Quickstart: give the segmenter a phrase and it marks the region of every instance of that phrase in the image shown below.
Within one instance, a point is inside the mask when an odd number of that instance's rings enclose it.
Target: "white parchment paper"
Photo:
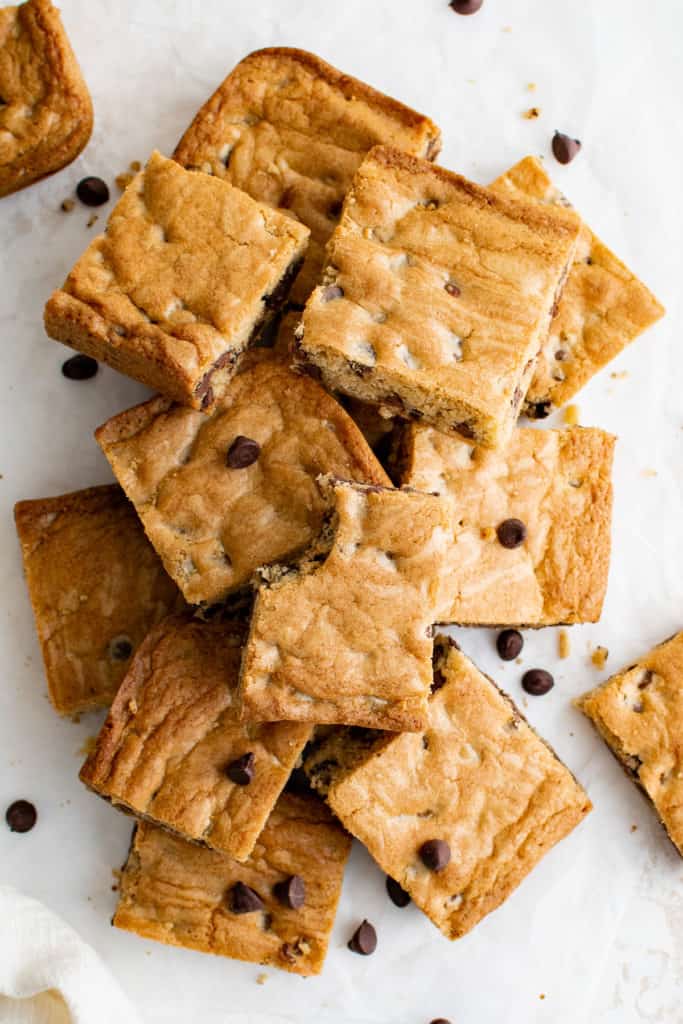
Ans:
[[[43,900],[66,918],[105,959],[149,1024],[286,1024],[300,1020],[328,1024],[425,1024],[436,1016],[482,1024],[681,1024],[683,1017],[683,869],[645,803],[570,703],[570,699],[683,626],[683,375],[680,303],[683,139],[681,133],[683,9],[676,1],[601,0],[589,5],[550,0],[488,0],[475,18],[456,17],[442,0],[61,0],[64,18],[93,94],[97,119],[93,141],[76,163],[56,176],[0,203],[0,389],[0,506],[2,684],[0,688],[0,810],[19,796],[34,800],[41,816],[34,832],[17,837],[0,825],[0,878]],[[66,352],[43,336],[41,306],[106,217],[87,230],[88,210],[61,213],[59,205],[86,172],[109,179],[157,147],[168,154],[199,105],[236,62],[251,49],[275,43],[304,47],[433,116],[445,132],[441,163],[485,183],[527,152],[545,155],[558,182],[594,229],[647,281],[669,308],[668,317],[590,383],[578,399],[581,421],[618,434],[612,575],[602,623],[571,630],[571,658],[558,662],[556,630],[527,633],[522,666],[501,664],[495,655],[492,631],[460,631],[461,644],[518,700],[523,669],[542,665],[556,674],[557,686],[547,698],[522,700],[525,712],[588,788],[596,809],[587,821],[551,854],[505,905],[463,940],[450,945],[414,907],[399,911],[386,899],[383,877],[360,847],[354,850],[324,975],[306,982],[270,969],[264,986],[255,984],[260,968],[155,945],[109,927],[115,900],[111,870],[125,859],[131,822],[86,792],[76,779],[85,739],[97,732],[99,716],[85,716],[78,725],[58,720],[49,706],[11,516],[13,501],[71,490],[111,479],[91,432],[103,419],[145,397],[145,389],[104,367],[92,383],[70,383],[59,374]],[[348,953],[345,942],[363,916],[374,921],[380,938],[376,955],[366,959]],[[555,127],[583,139],[583,152],[567,169],[553,163],[548,144]],[[611,651],[604,674],[591,666],[588,652],[599,642]],[[542,110],[537,121],[520,116],[532,105]]]

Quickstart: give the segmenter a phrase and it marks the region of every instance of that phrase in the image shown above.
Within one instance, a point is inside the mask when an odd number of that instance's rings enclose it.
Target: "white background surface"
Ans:
[[[61,0],[64,19],[93,95],[97,128],[84,156],[60,174],[0,203],[0,342],[3,354],[0,411],[0,549],[2,554],[0,730],[0,810],[15,798],[30,798],[39,807],[39,825],[27,836],[12,835],[0,822],[0,880],[13,883],[65,916],[103,956],[149,1023],[268,1024],[310,1020],[327,1024],[425,1024],[437,1016],[480,1024],[622,1024],[683,1022],[683,868],[648,808],[569,701],[603,677],[589,662],[590,647],[600,642],[611,650],[607,667],[611,672],[683,626],[683,372],[680,300],[683,142],[681,131],[683,9],[677,1],[600,0],[589,5],[546,0],[488,0],[475,18],[456,17],[443,0]],[[88,210],[61,213],[58,206],[85,173],[113,177],[156,147],[169,154],[194,112],[235,63],[253,48],[275,44],[305,47],[434,117],[444,131],[443,164],[485,183],[527,152],[545,154],[552,173],[589,223],[651,286],[668,307],[668,317],[598,376],[578,398],[582,421],[617,433],[612,575],[602,623],[571,630],[572,657],[556,662],[556,630],[527,633],[523,667],[498,662],[491,631],[460,631],[462,646],[518,700],[520,672],[537,664],[556,672],[557,686],[545,699],[529,698],[525,712],[589,789],[596,810],[571,837],[554,850],[508,902],[460,942],[450,945],[414,907],[398,911],[385,896],[383,877],[360,848],[354,850],[326,968],[321,978],[304,981],[269,969],[265,986],[256,985],[259,968],[148,943],[108,926],[115,902],[111,869],[123,863],[131,822],[82,789],[77,779],[83,741],[97,731],[99,716],[60,722],[49,706],[11,516],[14,500],[62,492],[111,479],[91,432],[103,419],[144,397],[144,388],[104,368],[92,382],[70,383],[59,372],[67,352],[44,337],[40,319],[44,302],[97,228],[87,230]],[[348,953],[344,942],[365,915],[378,926],[379,951],[367,960]],[[584,150],[568,169],[554,164],[548,146],[555,127],[582,138]],[[536,122],[520,117],[533,104],[542,110]]]

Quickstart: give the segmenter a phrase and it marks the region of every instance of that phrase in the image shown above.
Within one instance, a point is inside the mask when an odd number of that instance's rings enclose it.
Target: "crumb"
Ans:
[[[135,173],[137,173],[142,169],[142,165],[140,161],[135,160],[130,163],[130,170]]]
[[[599,646],[591,653],[591,661],[594,666],[599,669],[603,669],[608,658],[609,652],[607,648],[603,646]]]
[[[69,212],[74,209],[75,205],[75,200],[69,198],[63,200],[61,204],[61,210],[65,212]]]
[[[91,214],[88,220],[87,225],[88,228],[92,227],[97,221],[100,217],[95,213]]]
[[[494,528],[489,526],[481,528],[480,535],[482,540],[492,540],[496,534]]]
[[[128,703],[128,708],[131,714],[136,714],[138,710],[138,706],[137,701],[133,698],[131,698]]]
[[[502,31],[508,33],[512,31],[512,27],[510,26],[504,26],[502,29]]]
[[[570,654],[570,639],[568,631],[565,629],[560,629],[558,636],[558,654],[561,659],[566,659]]]
[[[117,892],[118,890],[118,885],[114,884],[112,884],[111,889],[112,892]]]
[[[636,824],[632,824],[630,829],[631,833],[635,833],[637,831],[638,827]]]
[[[71,721],[75,724],[79,724],[81,719],[80,714],[81,713],[76,713],[72,716],[71,717]]]
[[[574,404],[570,404],[564,411],[564,422],[570,426],[576,426],[579,422],[579,407]]]
[[[535,91],[537,87],[535,82],[531,82],[527,84],[527,91],[531,92]]]
[[[530,108],[522,113],[522,117],[529,120],[537,119],[541,114],[540,108],[534,106]]]
[[[95,750],[97,743],[97,736],[88,736],[83,743],[81,747],[76,753],[82,756],[90,756]]]
[[[539,996],[539,999],[544,1000],[546,997],[545,993],[541,993]]]
[[[264,973],[259,973],[256,978],[256,983],[260,985],[264,985],[268,979],[268,975]]]
[[[119,190],[123,192],[133,179],[134,175],[128,172],[127,172],[116,175],[115,182]]]
[[[523,664],[523,659],[520,657],[518,657],[515,661],[515,663],[519,665]]]
[[[629,372],[626,370],[622,371],[613,371],[610,375],[612,379],[617,380],[621,379],[625,379],[629,376]]]
[[[569,736],[573,738],[574,736],[574,734],[571,730],[569,733]]]
[[[658,476],[656,469],[648,468],[643,470],[641,476],[651,478]]]

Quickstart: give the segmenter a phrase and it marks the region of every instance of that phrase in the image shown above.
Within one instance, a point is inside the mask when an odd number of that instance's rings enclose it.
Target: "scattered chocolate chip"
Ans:
[[[565,361],[567,358],[567,354],[566,350],[562,349],[558,349],[555,353],[555,359],[558,361]]]
[[[582,144],[578,139],[574,139],[563,133],[556,131],[552,141],[552,150],[554,155],[558,162],[565,165],[571,162],[579,152]]]
[[[377,936],[375,928],[366,920],[364,920],[354,933],[348,944],[348,948],[353,952],[366,956],[372,954],[376,950],[377,944]]]
[[[481,8],[483,4],[483,0],[450,0],[449,5],[454,12],[463,15],[471,15],[477,13]]]
[[[515,629],[505,629],[499,633],[496,642],[498,653],[501,659],[505,661],[511,661],[518,657],[522,650],[524,642],[521,633]]]
[[[438,872],[444,869],[449,863],[451,859],[451,851],[449,845],[445,840],[437,839],[433,839],[427,841],[420,846],[419,853],[420,857],[424,865],[431,871]]]
[[[430,1024],[451,1024],[451,1023],[448,1019],[442,1018],[438,1018],[431,1021]]]
[[[451,281],[448,281],[444,287],[448,294],[457,297],[461,295],[461,290],[458,285]]]
[[[530,417],[534,419],[543,419],[548,417],[551,412],[551,402],[549,399],[530,404],[528,412]]]
[[[133,651],[133,644],[129,637],[122,635],[114,638],[110,643],[108,648],[109,658],[113,661],[125,661],[129,659]]]
[[[17,800],[8,807],[5,815],[7,824],[12,832],[19,833],[25,833],[31,830],[37,822],[37,812],[35,806],[27,800]]]
[[[644,711],[644,707],[643,703],[640,701],[633,705],[633,711],[637,713],[643,713]]]
[[[399,883],[389,876],[386,877],[386,888],[390,899],[396,907],[403,908],[407,906],[411,901],[410,895],[403,889]]]
[[[87,206],[94,207],[102,205],[108,201],[110,196],[109,189],[106,183],[98,177],[91,176],[83,179],[79,182],[76,189],[76,193],[79,199]]]
[[[650,670],[646,670],[641,681],[638,685],[638,689],[642,690],[646,688],[651,684],[653,677],[654,673]]]
[[[246,468],[252,464],[258,459],[260,452],[260,445],[254,440],[239,434],[234,440],[228,450],[226,459],[226,463],[229,468],[236,469]]]
[[[344,290],[338,285],[330,285],[323,289],[322,295],[322,299],[325,303],[344,296]]]
[[[472,426],[466,421],[453,423],[453,429],[466,438],[471,439],[475,439],[475,432]]]
[[[240,915],[260,911],[264,909],[264,903],[258,894],[248,886],[241,882],[237,882],[229,891],[228,895],[229,907],[232,913]]]
[[[231,781],[237,785],[242,786],[246,786],[250,784],[254,776],[255,768],[255,757],[252,752],[248,752],[229,763],[225,770],[226,774]]]
[[[276,884],[273,889],[274,894],[278,901],[288,908],[296,910],[300,909],[305,903],[305,884],[303,878],[298,875],[292,875],[287,879]]]
[[[87,355],[79,354],[66,360],[62,365],[62,373],[64,377],[70,380],[80,381],[90,379],[97,374],[99,366],[96,360]]]
[[[522,687],[528,694],[536,696],[546,695],[554,686],[554,680],[552,675],[544,669],[531,669],[526,672],[522,678]]]
[[[496,530],[497,536],[500,544],[507,549],[513,549],[518,547],[525,541],[527,534],[527,530],[525,525],[520,519],[510,518],[500,523]]]

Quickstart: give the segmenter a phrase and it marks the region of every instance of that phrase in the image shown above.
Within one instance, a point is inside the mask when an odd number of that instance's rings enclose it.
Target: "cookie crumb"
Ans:
[[[566,407],[564,411],[564,423],[570,426],[576,426],[579,422],[579,409],[578,405],[573,404]]]
[[[630,829],[631,833],[635,833],[637,831],[638,827],[636,824],[632,824]]]
[[[565,629],[560,629],[558,636],[558,654],[561,659],[566,659],[570,654],[570,639],[568,631]]]
[[[96,214],[91,214],[87,222],[87,227],[89,228],[93,226],[97,221],[100,217]]]
[[[97,736],[91,735],[85,739],[82,745],[76,753],[81,756],[88,757],[95,751],[97,743]]]
[[[591,653],[591,661],[594,666],[599,669],[604,669],[609,653],[607,648],[603,646],[599,646]]]
[[[527,91],[532,92],[536,90],[537,86],[535,82],[531,82],[527,84]]]
[[[130,163],[130,170],[134,173],[138,173],[142,169],[142,165],[140,161],[135,160]]]
[[[658,475],[656,470],[651,468],[647,468],[642,471],[642,477],[652,478]]]
[[[541,993],[539,996],[539,999],[544,1000],[546,997],[545,993]]]
[[[629,376],[629,372],[626,370],[621,371],[615,371],[611,372],[610,377],[615,380],[625,379]]]
[[[128,172],[124,172],[116,176],[115,182],[119,190],[123,192],[133,179],[134,175]]]
[[[265,973],[259,973],[256,978],[256,983],[260,985],[264,985],[268,979],[268,975]]]
[[[75,205],[75,200],[69,198],[62,200],[61,206],[61,210],[65,212],[70,212],[74,209]]]
[[[530,108],[522,113],[522,118],[530,120],[537,119],[541,114],[540,108],[534,106]]]

